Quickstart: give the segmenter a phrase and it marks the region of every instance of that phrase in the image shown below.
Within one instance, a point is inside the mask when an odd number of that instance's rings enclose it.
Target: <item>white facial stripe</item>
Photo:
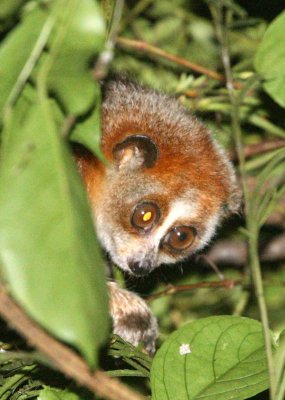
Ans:
[[[218,226],[219,218],[220,216],[218,212],[214,214],[209,218],[208,218],[205,231],[203,236],[200,239],[198,247],[195,249],[198,250],[202,248],[207,245],[213,236],[216,230],[217,224]]]
[[[195,218],[201,211],[198,206],[198,203],[189,203],[189,201],[182,200],[178,200],[173,203],[171,207],[168,215],[165,219],[163,223],[156,231],[151,237],[150,239],[157,247],[161,240],[167,233],[171,227],[175,225],[177,221],[182,220],[190,221],[189,222],[191,225],[191,219],[195,219]],[[207,245],[211,239],[214,234],[219,221],[220,216],[218,212],[209,217],[205,226],[205,230],[203,234],[199,239],[198,245],[195,249],[195,251],[201,249]],[[168,257],[168,260],[164,260],[163,262],[176,262],[170,257]],[[205,214],[205,219],[207,217]]]
[[[183,219],[190,220],[196,216],[197,208],[194,203],[189,204],[189,201],[181,200],[177,200],[172,203],[169,212],[163,223],[155,232],[152,236],[151,240],[155,242],[157,246],[161,239],[165,236],[168,231],[174,224],[174,223],[180,219],[183,220]]]
[[[132,260],[144,260],[146,256],[151,254],[157,258],[154,267],[156,267],[163,263],[168,264],[172,264],[184,258],[184,254],[178,255],[172,255],[159,251],[160,242],[172,227],[179,224],[179,221],[188,221],[191,226],[191,220],[195,220],[201,213],[201,207],[197,198],[196,201],[190,201],[190,199],[180,199],[175,201],[170,205],[170,209],[168,215],[164,217],[162,224],[147,235],[143,236],[134,236],[125,231],[119,226],[114,226],[108,215],[101,213],[94,215],[96,223],[98,237],[102,245],[109,253],[114,263],[118,265],[122,270],[129,271],[128,261]],[[204,223],[205,229],[201,237],[202,232],[199,233],[199,238],[193,247],[193,252],[202,248],[210,241],[214,233],[219,220],[218,212],[214,214],[204,216]]]

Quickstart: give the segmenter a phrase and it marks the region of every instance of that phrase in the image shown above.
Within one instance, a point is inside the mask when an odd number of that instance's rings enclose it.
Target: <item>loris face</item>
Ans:
[[[179,194],[174,193],[170,187],[149,176],[145,176],[143,173],[134,175],[121,171],[115,179],[109,178],[106,190],[106,196],[95,210],[95,217],[98,236],[103,246],[107,250],[115,264],[124,270],[137,275],[145,275],[161,264],[171,264],[183,259],[204,246],[209,240],[213,234],[221,213],[217,207],[206,205],[202,195],[195,189],[187,189]],[[107,195],[112,192],[112,196]]]
[[[232,168],[221,150],[212,139],[207,129],[183,109],[175,100],[163,95],[151,92],[138,86],[121,82],[114,82],[109,87],[103,106],[103,125],[102,148],[109,163],[105,166],[98,161],[83,158],[78,161],[86,183],[94,215],[95,224],[99,240],[115,264],[125,271],[137,275],[145,275],[161,264],[172,264],[184,259],[206,245],[213,235],[220,220],[229,211],[233,211],[237,206],[235,179]]]

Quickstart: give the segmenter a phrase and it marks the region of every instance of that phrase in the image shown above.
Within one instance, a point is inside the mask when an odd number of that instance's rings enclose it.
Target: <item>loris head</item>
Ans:
[[[238,196],[232,166],[207,129],[172,98],[143,88],[135,84],[122,81],[115,81],[108,85],[103,105],[102,124],[102,149],[108,161],[106,167],[92,156],[79,156],[79,165],[87,186],[99,239],[115,264],[124,270],[135,275],[145,275],[161,264],[172,264],[203,248],[211,239],[221,219],[227,214],[236,210],[238,206]]]

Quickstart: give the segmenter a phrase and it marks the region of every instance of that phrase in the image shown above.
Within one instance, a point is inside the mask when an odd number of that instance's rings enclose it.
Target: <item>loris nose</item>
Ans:
[[[149,263],[143,263],[143,264],[139,262],[129,262],[128,266],[133,273],[135,275],[139,276],[143,276],[149,274],[151,268],[151,264]]]

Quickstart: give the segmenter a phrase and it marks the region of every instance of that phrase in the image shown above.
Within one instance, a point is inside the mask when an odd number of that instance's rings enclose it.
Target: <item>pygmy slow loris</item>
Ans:
[[[149,90],[138,85],[124,80],[117,80],[107,84],[102,109],[102,151],[108,162],[105,164],[85,150],[77,152],[77,160],[80,172],[85,182],[93,213],[97,234],[102,246],[116,265],[130,274],[138,276],[146,275],[162,264],[173,264],[200,250],[210,241],[218,225],[225,216],[238,209],[239,198],[234,171],[224,152],[204,125],[179,104],[177,100],[166,95]],[[157,323],[144,301],[133,293],[121,289],[114,283],[110,283],[110,308],[113,319],[114,332],[136,345],[141,340],[149,352],[154,351],[154,343],[157,336]]]

